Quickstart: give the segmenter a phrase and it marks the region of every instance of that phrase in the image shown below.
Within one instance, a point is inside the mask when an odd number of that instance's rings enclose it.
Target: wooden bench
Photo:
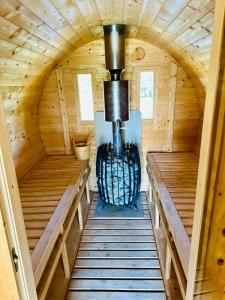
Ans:
[[[66,247],[66,241],[76,213],[78,214],[80,232],[83,228],[84,218],[88,215],[87,207],[81,201],[86,188],[86,195],[87,203],[90,202],[87,180],[90,172],[88,165],[88,161],[78,161],[71,155],[59,155],[57,156],[47,156],[40,161],[23,179],[19,184],[20,195],[28,241],[35,281],[38,292],[39,299],[45,298],[60,257],[62,258],[65,274],[68,278],[71,272],[68,254]],[[73,254],[75,256],[75,249]]]
[[[198,169],[198,156],[192,152],[173,152],[171,153],[147,153],[147,170],[150,180],[149,203],[154,219],[154,225],[159,248],[161,248],[161,254],[164,273],[166,280],[170,278],[171,261],[173,264],[183,297],[185,294],[190,252],[190,242],[192,231],[193,220]]]

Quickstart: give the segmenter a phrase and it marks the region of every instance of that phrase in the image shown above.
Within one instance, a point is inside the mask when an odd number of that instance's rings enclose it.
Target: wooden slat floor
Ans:
[[[142,199],[144,214],[144,218],[99,218],[95,217],[95,212],[98,194],[94,194],[91,207],[87,221],[85,226],[71,280],[69,286],[66,300],[120,300],[124,299],[135,300],[140,300],[144,299],[153,300],[159,300],[166,299],[166,295],[157,251],[145,194],[142,194]]]

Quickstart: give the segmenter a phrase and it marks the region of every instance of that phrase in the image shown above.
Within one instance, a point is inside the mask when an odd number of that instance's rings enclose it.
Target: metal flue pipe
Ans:
[[[105,25],[104,28],[105,56],[106,67],[109,71],[111,76],[111,81],[105,81],[104,84],[105,115],[105,120],[113,123],[113,145],[114,153],[116,157],[120,157],[122,155],[123,147],[123,140],[121,126],[122,122],[129,120],[129,82],[125,80],[121,80],[121,75],[125,67],[125,41],[126,25],[120,24],[114,24],[112,25]]]

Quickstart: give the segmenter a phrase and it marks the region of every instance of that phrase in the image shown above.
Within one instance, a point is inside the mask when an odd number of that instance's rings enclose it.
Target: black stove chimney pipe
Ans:
[[[122,122],[129,120],[129,82],[125,80],[121,80],[121,75],[125,67],[125,41],[126,25],[118,24],[114,24],[112,25],[105,25],[104,27],[105,55],[106,67],[109,71],[111,76],[111,81],[105,81],[104,84],[105,113],[105,120],[108,121],[113,122],[113,143],[114,155],[117,157],[121,157],[123,149],[123,142],[121,126]]]

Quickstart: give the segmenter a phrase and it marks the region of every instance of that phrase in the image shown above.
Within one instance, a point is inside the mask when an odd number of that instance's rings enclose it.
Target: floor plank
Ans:
[[[158,255],[157,250],[144,250],[146,251],[140,250],[131,251],[131,250],[126,251],[112,250],[101,250],[97,251],[89,250],[79,250],[78,254],[78,258],[85,257],[94,257],[98,258],[103,257],[122,257],[120,258],[127,257],[134,257],[132,258],[139,257],[158,257]],[[35,232],[33,235],[34,235],[35,238]]]
[[[137,268],[129,269],[123,268],[125,269],[119,268],[118,269],[112,268],[103,268],[105,269],[99,268],[93,268],[89,269],[83,268],[79,268],[77,267],[73,272],[72,278],[97,278],[95,277],[102,278],[151,278],[155,278],[162,279],[161,269],[157,268],[151,269],[152,268],[147,269],[143,269]]]
[[[109,268],[107,267],[116,268],[120,267],[123,268],[159,268],[159,263],[158,258],[153,257],[153,259],[149,258],[150,257],[142,259],[144,258],[137,259],[131,258],[125,259],[124,257],[115,259],[107,258],[101,259],[103,258],[98,258],[92,257],[94,258],[82,259],[77,259],[76,262],[76,267],[87,267],[91,268],[95,267],[102,268]]]
[[[151,300],[162,300],[166,299],[166,295],[154,236],[150,216],[147,207],[145,195],[142,195],[144,214],[143,218],[114,218],[95,217],[95,211],[97,203],[97,196],[95,193],[94,200],[91,205],[89,216],[86,222],[77,256],[67,294],[67,300],[116,300],[120,299],[139,300],[146,299]],[[30,231],[31,235],[35,236],[35,231]]]
[[[163,280],[153,279],[143,279],[139,280],[139,279],[134,278],[132,279],[124,279],[126,280],[120,279],[76,279],[72,279],[70,285],[70,290],[73,289],[79,290],[83,289],[88,290],[102,290],[104,286],[104,291],[111,290],[130,290],[128,291],[137,290],[143,290],[143,289],[147,291],[150,290],[164,290],[164,287]]]
[[[116,229],[110,229],[112,228],[99,230],[98,229],[94,229],[90,228],[91,229],[84,228],[83,236],[88,235],[107,235],[111,236],[116,235],[125,236],[130,235],[135,236],[139,236],[141,233],[142,237],[144,235],[153,235],[153,231],[151,228],[145,229],[147,230],[141,229],[120,229],[122,228]]]
[[[143,235],[135,236],[131,235],[123,236],[120,235],[108,236],[94,235],[96,236],[83,236],[82,241],[83,242],[122,242],[154,242],[154,236],[141,236]]]
[[[151,293],[141,292],[121,292],[123,293],[117,292],[88,292],[84,291],[80,292],[81,291],[72,292],[70,290],[67,296],[67,300],[117,300],[121,300],[119,299],[128,300],[166,300],[166,297],[164,292],[155,292]]]
[[[109,242],[101,243],[87,243],[81,242],[80,245],[80,250],[85,250],[89,249],[96,250],[103,250],[101,249],[107,250],[111,250],[109,249],[116,250],[152,250],[156,249],[155,243],[135,243],[137,242],[129,243],[126,242],[122,243],[113,243]]]

